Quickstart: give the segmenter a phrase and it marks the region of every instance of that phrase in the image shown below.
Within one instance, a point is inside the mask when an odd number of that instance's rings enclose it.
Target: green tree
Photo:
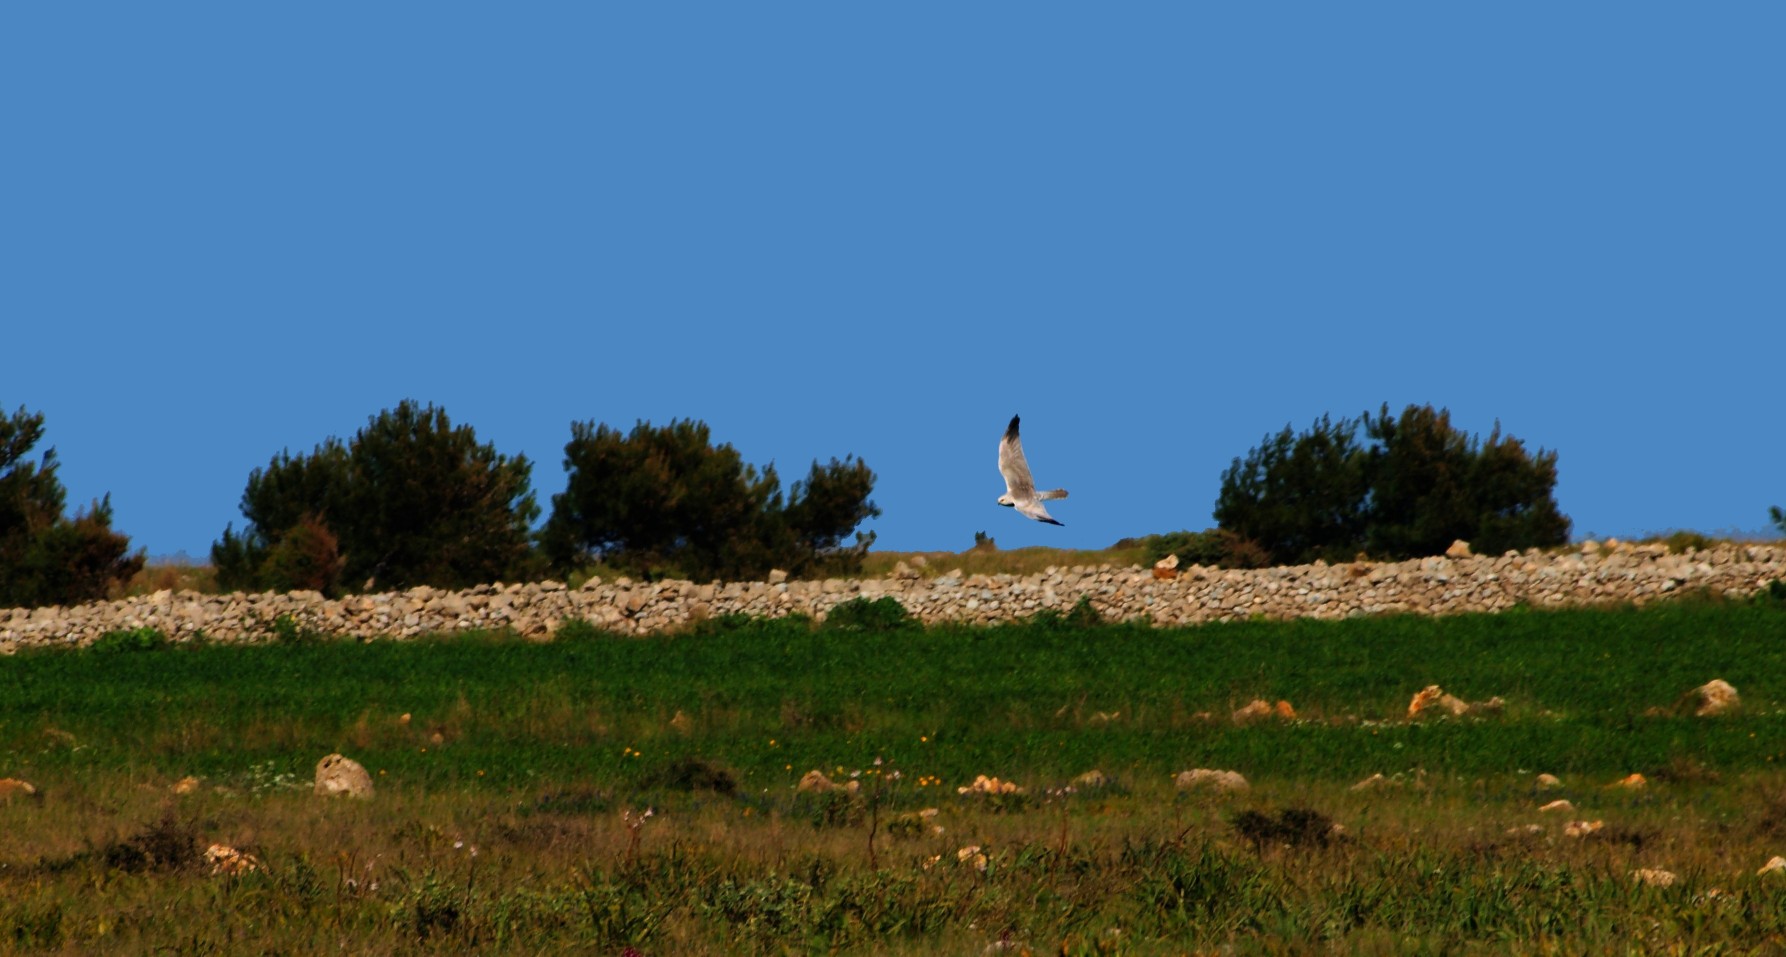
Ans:
[[[1365,468],[1368,460],[1356,439],[1359,422],[1343,419],[1336,424],[1325,415],[1299,436],[1287,425],[1279,434],[1266,436],[1262,445],[1252,450],[1244,461],[1237,458],[1224,473],[1214,513],[1219,528],[1260,545],[1276,563],[1351,559],[1362,541],[1367,518],[1363,507],[1370,490]]]
[[[1770,508],[1770,517],[1776,527],[1782,535],[1786,535],[1786,511],[1776,505]]]
[[[1499,423],[1485,442],[1455,430],[1446,411],[1411,404],[1397,418],[1385,406],[1376,414],[1334,423],[1325,416],[1300,436],[1287,427],[1225,471],[1215,513],[1220,526],[1260,545],[1278,563],[1348,560],[1360,551],[1386,560],[1441,553],[1454,540],[1467,539],[1478,552],[1492,554],[1509,549],[1560,544],[1567,540],[1569,521],[1557,508],[1552,493],[1556,480],[1556,452],[1529,453],[1518,439],[1501,436]]]
[[[66,493],[58,477],[54,448],[45,451],[36,463],[26,457],[44,435],[44,416],[21,408],[10,417],[0,416],[0,607],[26,607],[55,604],[73,604],[105,598],[114,587],[130,579],[145,563],[142,551],[130,554],[128,537],[112,530],[109,494],[71,517],[64,516]]]
[[[540,539],[547,561],[565,572],[598,561],[648,576],[679,575],[697,579],[758,577],[777,566],[796,575],[848,567],[859,559],[873,535],[859,535],[855,547],[842,548],[841,539],[879,511],[868,499],[875,477],[859,459],[818,465],[784,499],[776,469],[750,467],[731,444],[713,445],[708,425],[691,420],[676,420],[660,428],[641,421],[629,433],[590,422],[572,424],[572,438],[565,448],[566,491],[553,496],[553,507]]]
[[[1384,405],[1376,417],[1366,419],[1365,430],[1372,443],[1366,471],[1370,479],[1365,550],[1374,555],[1403,557],[1440,554],[1456,539],[1468,540],[1479,554],[1499,554],[1510,549],[1566,543],[1571,523],[1560,512],[1552,495],[1557,477],[1555,452],[1528,453],[1518,438],[1502,437],[1498,421],[1486,442],[1453,429],[1447,410],[1409,405],[1397,420]]]
[[[396,589],[421,585],[456,588],[484,582],[527,577],[533,570],[529,528],[540,511],[530,488],[531,464],[524,456],[506,457],[478,440],[471,426],[453,426],[444,409],[407,400],[376,415],[346,445],[331,437],[305,456],[282,451],[266,468],[251,472],[240,506],[247,525],[241,534],[228,527],[211,552],[224,588],[313,588],[330,593],[352,587]]]

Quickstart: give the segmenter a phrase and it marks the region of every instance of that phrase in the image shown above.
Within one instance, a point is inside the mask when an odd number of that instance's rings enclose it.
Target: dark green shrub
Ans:
[[[554,568],[567,572],[598,562],[652,578],[672,574],[693,579],[759,579],[776,567],[798,577],[854,571],[873,539],[872,533],[858,534],[852,546],[841,543],[862,522],[881,513],[868,499],[876,477],[863,462],[851,459],[813,466],[806,479],[796,482],[784,501],[776,469],[750,467],[730,444],[714,446],[705,423],[679,419],[662,428],[640,421],[628,435],[606,425],[572,423],[572,438],[565,448],[566,490],[552,497],[552,512],[540,537],[541,547]]]
[[[376,416],[346,444],[330,437],[306,457],[282,452],[265,467],[251,473],[240,506],[248,525],[240,535],[228,527],[211,553],[223,589],[399,589],[420,585],[457,589],[486,582],[529,578],[535,570],[529,527],[539,511],[530,487],[531,464],[523,455],[510,458],[479,442],[470,426],[453,427],[444,410],[406,400]]]
[[[1137,539],[1125,539],[1115,544],[1115,548],[1140,547],[1145,550],[1145,563],[1150,565],[1171,555],[1177,555],[1181,566],[1192,565],[1228,568],[1261,568],[1270,565],[1270,556],[1255,543],[1227,529],[1211,528],[1200,532],[1182,531],[1150,535]]]
[[[825,619],[824,626],[827,630],[859,632],[884,632],[918,626],[917,622],[897,599],[888,596],[871,601],[861,596],[835,605]]]
[[[1346,561],[1363,552],[1381,560],[1440,554],[1456,539],[1468,540],[1477,553],[1492,555],[1509,550],[1560,545],[1568,540],[1569,522],[1553,501],[1557,455],[1553,452],[1528,453],[1519,439],[1502,436],[1498,425],[1485,441],[1452,429],[1447,411],[1410,405],[1396,418],[1385,404],[1377,415],[1336,422],[1324,416],[1300,436],[1287,427],[1225,471],[1215,513],[1219,526],[1259,545],[1275,562]]]
[[[155,651],[166,647],[170,644],[167,636],[159,630],[151,627],[141,627],[130,629],[109,631],[93,641],[90,647],[93,652],[104,654]]]
[[[685,757],[676,760],[646,778],[647,786],[683,791],[711,791],[724,796],[734,796],[737,791],[737,781],[729,771],[703,759],[692,757]]]
[[[44,415],[28,413],[22,408],[11,416],[0,415],[0,608],[75,604],[102,599],[142,569],[146,559],[141,551],[130,555],[128,537],[112,530],[109,495],[94,501],[88,510],[65,516],[66,492],[56,473],[58,466],[53,448],[45,452],[36,463],[25,458],[44,434]]]
[[[289,614],[283,614],[276,617],[269,625],[269,639],[276,643],[290,645],[313,644],[328,640],[328,636],[323,633],[304,626]]]
[[[552,636],[555,641],[584,641],[593,640],[604,637],[606,633],[588,620],[579,618],[567,618],[562,620]]]
[[[1066,623],[1073,628],[1096,628],[1104,623],[1103,617],[1092,604],[1088,596],[1082,595],[1066,615]]]

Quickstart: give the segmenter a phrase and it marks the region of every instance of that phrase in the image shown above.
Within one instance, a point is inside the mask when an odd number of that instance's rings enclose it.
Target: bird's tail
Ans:
[[[1039,500],[1045,500],[1064,499],[1068,497],[1068,492],[1064,489],[1052,489],[1054,490],[1039,491],[1036,496]]]

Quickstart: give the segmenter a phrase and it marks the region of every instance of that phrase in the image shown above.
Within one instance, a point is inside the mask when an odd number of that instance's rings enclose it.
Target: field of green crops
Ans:
[[[571,624],[551,643],[490,634],[409,642],[316,640],[291,632],[268,644],[166,646],[139,637],[81,651],[30,651],[0,660],[0,776],[32,782],[38,795],[0,797],[0,951],[84,953],[807,953],[1150,953],[1775,952],[1786,946],[1786,874],[1757,875],[1786,837],[1786,612],[1779,603],[1684,602],[1651,608],[1232,624],[1173,630],[1049,621],[997,628],[906,628],[865,615],[858,626],[722,622],[683,635],[617,639]],[[308,790],[316,760],[337,751],[365,765],[378,791],[369,801],[318,798]],[[1432,683],[1467,700],[1504,699],[1498,716],[1408,722],[1409,698]],[[1736,685],[1744,703],[1733,716],[1697,718],[1677,707],[1685,692],[1716,677]],[[1252,787],[1234,795],[1176,792],[1172,776],[1191,767],[1238,770]],[[211,876],[201,851],[215,841],[254,854],[259,871]],[[1229,715],[1254,699],[1291,702],[1297,718],[1237,724]],[[815,768],[857,791],[798,795],[794,785]],[[982,774],[1023,788],[997,797],[957,793]],[[1635,881],[1637,870],[1670,871],[1672,887]],[[1572,821],[1602,822],[1587,838],[1565,835]],[[1606,786],[1636,772],[1649,783],[1638,791]],[[1357,792],[1350,785],[1380,772],[1388,785]],[[1560,776],[1560,790],[1537,791],[1538,773]],[[1539,812],[1560,797],[1573,811]]]

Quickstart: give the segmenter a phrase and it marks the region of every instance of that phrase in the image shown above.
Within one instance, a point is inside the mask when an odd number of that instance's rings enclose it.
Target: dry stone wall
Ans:
[[[945,570],[931,578],[903,566],[887,579],[790,581],[777,572],[766,582],[590,581],[575,590],[557,582],[485,585],[457,592],[426,588],[329,600],[314,592],[209,595],[174,591],[79,606],[0,610],[0,653],[30,645],[87,643],[113,630],[153,627],[174,639],[264,640],[282,616],[304,629],[335,635],[407,637],[427,633],[506,628],[527,636],[548,637],[567,619],[583,619],[608,632],[630,635],[666,631],[725,614],[770,617],[802,614],[821,620],[840,601],[891,596],[925,622],[987,623],[1022,619],[1047,608],[1065,613],[1083,597],[1108,620],[1147,619],[1160,626],[1249,618],[1333,618],[1400,613],[1441,614],[1500,611],[1522,604],[1536,607],[1654,601],[1677,593],[1703,590],[1747,598],[1786,574],[1786,547],[1770,544],[1734,545],[1670,555],[1665,546],[1587,543],[1569,552],[1469,556],[1463,547],[1453,555],[1392,563],[1317,564],[1242,571],[1192,566],[1171,571],[1107,566],[1054,568],[1032,575],[971,575]]]

